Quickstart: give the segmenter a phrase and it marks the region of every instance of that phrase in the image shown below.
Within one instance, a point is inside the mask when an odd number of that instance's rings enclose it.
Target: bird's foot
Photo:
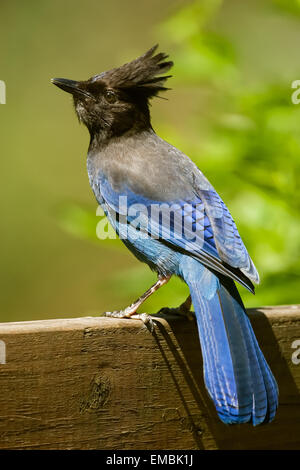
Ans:
[[[148,314],[144,313],[138,314],[129,309],[125,309],[125,310],[109,312],[105,312],[105,316],[113,318],[125,318],[129,319],[131,318],[141,320],[148,329],[149,329],[151,333],[154,331],[154,327],[155,325],[153,320]]]
[[[153,333],[155,327],[155,323],[151,316],[145,313],[140,313],[142,314],[136,314],[131,316],[131,318],[137,319],[141,320],[151,333]]]
[[[195,313],[191,311],[181,309],[180,307],[174,308],[163,307],[157,312],[158,314],[173,315],[178,315],[187,319],[190,321],[194,320],[195,316]]]
[[[178,315],[182,316],[189,320],[190,321],[194,320],[195,316],[194,312],[190,311],[191,305],[191,297],[189,296],[186,301],[176,308],[171,308],[165,307],[159,310],[158,314]]]

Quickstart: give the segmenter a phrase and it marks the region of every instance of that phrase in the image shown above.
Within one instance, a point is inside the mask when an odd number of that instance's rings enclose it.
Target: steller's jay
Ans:
[[[158,281],[133,304],[120,312],[112,312],[109,316],[132,317],[143,301],[175,275],[183,279],[189,287],[191,296],[180,307],[180,312],[189,311],[192,302],[195,310],[203,358],[205,385],[223,423],[243,423],[250,422],[255,425],[273,420],[278,404],[278,390],[276,382],[258,344],[234,281],[254,292],[253,282],[259,283],[258,273],[240,237],[235,224],[225,204],[209,182],[193,162],[183,153],[156,135],[150,121],[149,100],[165,89],[165,80],[171,76],[163,75],[174,65],[163,52],[156,54],[156,45],[142,56],[122,66],[95,76],[86,81],[76,81],[59,78],[51,80],[54,84],[73,95],[75,109],[80,121],[86,125],[90,133],[90,142],[87,160],[87,166],[90,184],[97,200],[121,239],[139,260],[147,263],[158,275]]]

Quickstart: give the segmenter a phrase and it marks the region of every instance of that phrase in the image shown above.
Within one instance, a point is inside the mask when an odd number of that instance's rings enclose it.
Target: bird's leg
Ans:
[[[151,319],[148,315],[144,313],[140,314],[135,313],[145,300],[149,297],[156,291],[170,280],[171,276],[168,276],[159,276],[157,282],[152,286],[133,303],[125,309],[120,311],[106,312],[105,315],[109,317],[118,318],[131,318],[140,319],[146,324],[150,324],[151,332],[153,329],[153,323]]]
[[[169,308],[167,307],[160,309],[158,313],[163,314],[171,314],[180,315],[185,317],[190,320],[194,319],[194,315],[190,310],[192,302],[190,294],[188,297],[179,307],[175,308]]]

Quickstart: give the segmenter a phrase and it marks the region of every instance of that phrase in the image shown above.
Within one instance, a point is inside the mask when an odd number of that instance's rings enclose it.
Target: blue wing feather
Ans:
[[[139,214],[139,225],[137,229],[148,233],[150,237],[157,238],[164,242],[170,243],[175,249],[183,250],[197,258],[206,266],[230,277],[237,281],[253,292],[253,285],[239,269],[238,254],[243,261],[248,255],[228,210],[217,194],[205,194],[201,197],[196,194],[193,200],[179,200],[164,202],[149,199],[141,194],[137,194],[123,185],[122,190],[115,191],[107,178],[102,174],[98,180],[101,196],[110,209],[119,215],[127,216],[127,223],[132,223],[138,214],[128,215],[128,207],[144,208],[143,217]],[[164,210],[169,211],[170,207],[174,208],[174,218],[169,227],[160,219],[153,218],[151,210],[158,205],[163,216]],[[228,241],[234,237],[234,246],[230,247]],[[126,204],[120,204],[120,196],[126,199]],[[226,227],[227,239],[223,233]],[[224,256],[219,255],[226,252],[226,260]],[[230,239],[231,231],[234,235]],[[208,206],[210,200],[212,205]]]

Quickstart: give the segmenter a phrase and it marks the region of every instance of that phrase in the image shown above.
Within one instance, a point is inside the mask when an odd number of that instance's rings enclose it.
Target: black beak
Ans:
[[[85,90],[81,88],[81,82],[76,81],[62,78],[55,78],[51,79],[51,82],[63,90],[74,95],[81,95],[86,96],[93,99],[93,96]]]

